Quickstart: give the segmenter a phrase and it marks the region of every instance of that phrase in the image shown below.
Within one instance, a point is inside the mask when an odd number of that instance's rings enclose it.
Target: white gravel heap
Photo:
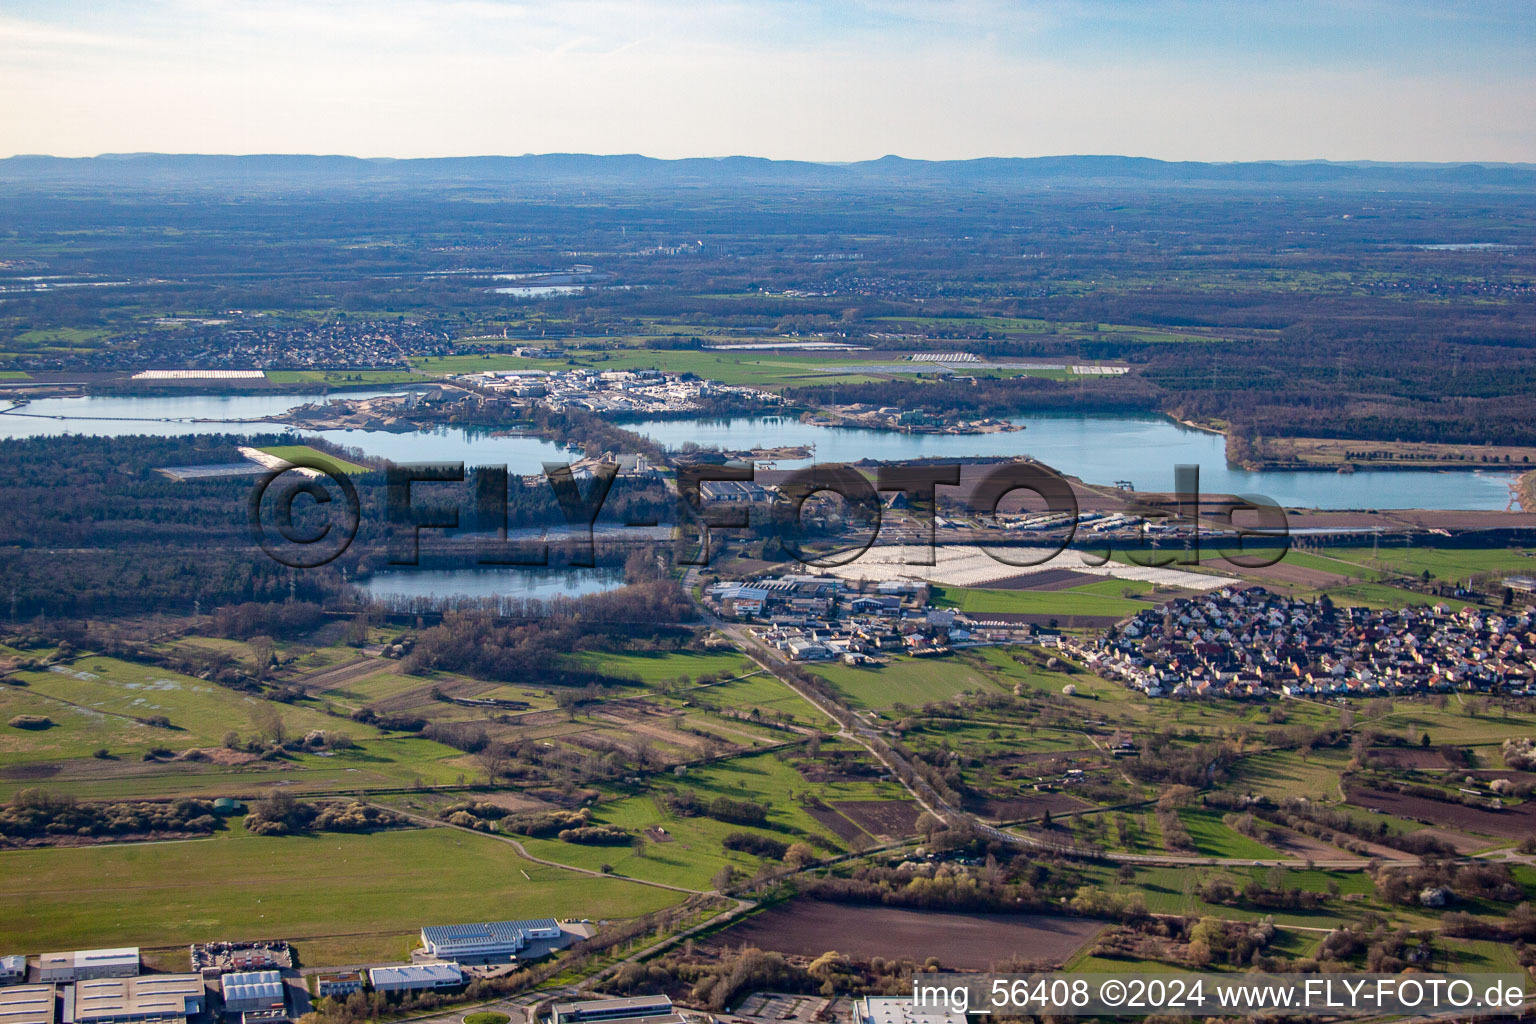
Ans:
[[[1237,582],[1233,577],[1171,568],[1151,568],[1110,561],[1102,565],[1091,564],[1092,556],[1070,549],[1036,565],[1016,566],[1000,562],[973,544],[936,546],[933,565],[913,564],[925,555],[925,548],[913,546],[875,546],[848,564],[822,571],[850,581],[919,580],[948,586],[983,587],[996,581],[1043,572],[1064,569],[1088,575],[1145,582],[1204,592]],[[1046,547],[1008,547],[1007,556],[1014,561],[1032,561],[1045,558],[1053,549]]]

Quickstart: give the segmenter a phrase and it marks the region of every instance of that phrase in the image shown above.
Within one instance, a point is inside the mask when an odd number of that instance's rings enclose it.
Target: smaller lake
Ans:
[[[495,434],[455,427],[437,427],[402,433],[378,430],[338,429],[301,432],[307,437],[318,437],[342,447],[360,449],[365,455],[400,463],[423,462],[462,462],[469,465],[507,466],[510,473],[528,475],[541,473],[545,461],[567,463],[580,457],[571,450],[539,437]]]
[[[284,428],[273,424],[239,424],[232,421],[277,417],[300,405],[323,403],[333,398],[359,399],[394,393],[391,389],[337,393],[332,395],[279,393],[230,395],[102,396],[40,398],[0,416],[0,438],[56,436],[66,434],[93,436],[151,435],[172,436],[195,434],[276,432]]]
[[[568,462],[577,457],[565,447],[537,437],[493,434],[487,431],[446,426],[403,433],[380,430],[350,429],[303,430],[277,422],[250,423],[245,420],[281,417],[299,405],[327,402],[327,396],[292,394],[244,395],[100,396],[37,399],[15,411],[0,415],[0,438],[48,437],[67,434],[110,437],[135,435],[168,436],[220,434],[250,435],[282,432],[292,429],[306,437],[317,437],[370,456],[400,462],[464,462],[471,465],[505,465],[514,474],[537,474],[545,461]],[[335,393],[328,398],[359,399],[397,393],[389,389]]]
[[[526,285],[524,286],[511,286],[499,287],[491,289],[494,293],[523,297],[534,297],[556,295],[567,295],[578,294],[585,290],[586,286],[562,285]]]
[[[467,569],[398,568],[377,572],[358,585],[370,599],[383,602],[410,601],[417,599],[439,600],[516,598],[546,600],[558,597],[576,597],[612,590],[625,585],[622,568],[600,567],[583,569],[499,566]]]

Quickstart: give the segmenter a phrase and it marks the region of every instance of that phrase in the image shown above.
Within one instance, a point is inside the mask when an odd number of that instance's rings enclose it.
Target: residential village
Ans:
[[[441,325],[400,318],[338,317],[319,322],[299,317],[266,314],[258,311],[226,310],[218,317],[164,317],[124,335],[113,338],[106,364],[117,369],[168,367],[205,369],[328,370],[337,372],[409,368],[411,358],[446,355],[455,350],[451,333]],[[58,369],[77,369],[84,364],[80,356],[64,351],[48,356],[46,366]],[[103,369],[102,359],[89,365]]]
[[[1525,696],[1536,694],[1536,617],[1530,610],[1504,615],[1441,604],[1400,609],[1336,608],[1324,597],[1315,602],[1277,595],[1261,587],[1227,587],[1199,597],[1178,599],[1160,608],[1142,611],[1098,640],[1065,640],[1064,646],[1101,674],[1119,679],[1150,696],[1260,698],[1279,694],[1302,697],[1369,697],[1432,692],[1479,692]]]
[[[1503,615],[1440,604],[1402,609],[1336,608],[1325,598],[1315,602],[1275,594],[1261,587],[1228,587],[1143,610],[1095,639],[931,606],[927,584],[904,580],[862,584],[832,577],[782,574],[747,582],[719,582],[705,590],[710,606],[725,617],[759,622],[753,633],[797,662],[840,660],[846,664],[878,666],[895,654],[923,657],[947,654],[954,648],[999,643],[1035,642],[1058,646],[1093,670],[1153,697],[1254,699],[1281,695],[1301,697],[1373,697],[1432,692],[1468,692],[1536,696],[1536,612],[1529,610]]]

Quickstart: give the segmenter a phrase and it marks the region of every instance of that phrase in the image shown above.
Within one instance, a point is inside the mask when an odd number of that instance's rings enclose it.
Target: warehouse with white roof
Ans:
[[[120,978],[137,976],[140,971],[140,952],[137,947],[113,948],[42,954],[38,959],[39,982],[72,982],[100,978]]]
[[[852,1024],[968,1024],[964,1011],[945,1005],[916,1005],[911,997],[886,997],[866,996],[854,1001]]]
[[[557,921],[549,918],[424,927],[421,931],[422,946],[429,954],[444,960],[471,962],[509,959],[535,939],[560,939],[562,931]]]
[[[285,1010],[285,985],[281,974],[276,970],[225,974],[221,980],[225,1013]]]
[[[550,1012],[550,1024],[603,1024],[622,1021],[631,1024],[683,1024],[683,1017],[674,1013],[671,999],[665,994],[591,1000],[554,1004]]]
[[[464,976],[457,964],[451,963],[436,964],[419,964],[373,968],[369,970],[370,983],[376,992],[403,992],[455,987],[464,983]]]

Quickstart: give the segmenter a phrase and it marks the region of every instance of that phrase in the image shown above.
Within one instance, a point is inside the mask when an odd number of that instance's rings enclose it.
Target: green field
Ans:
[[[1447,548],[1390,546],[1373,549],[1369,547],[1331,547],[1309,554],[1319,568],[1342,573],[1350,572],[1346,562],[1360,569],[1385,570],[1416,576],[1427,570],[1433,577],[1444,580],[1462,580],[1475,574],[1491,572],[1529,575],[1536,572],[1536,555],[1529,548]]]
[[[1392,917],[1394,910],[1376,899],[1374,886],[1364,873],[1263,867],[1223,868],[1196,866],[1185,867],[1159,866],[1138,868],[1132,881],[1120,883],[1106,867],[1103,885],[1120,892],[1142,894],[1151,913],[1206,916],[1250,921],[1272,916],[1277,924],[1327,928],[1357,916],[1361,911],[1370,910]],[[1286,887],[1325,893],[1331,883],[1337,885],[1341,897],[1353,894],[1366,897],[1360,902],[1331,901],[1319,910],[1308,912],[1259,908],[1249,909],[1207,903],[1199,898],[1198,891],[1206,881],[1218,877],[1225,877],[1240,889],[1252,879],[1262,882],[1277,876]],[[1411,920],[1423,921],[1416,914]]]
[[[413,365],[419,373],[428,377],[476,373],[499,370],[556,369],[567,366],[566,360],[532,359],[514,355],[513,354],[474,354],[422,357],[413,360]]]
[[[1069,829],[1076,840],[1110,850],[1127,853],[1161,855],[1166,853],[1161,837],[1161,830],[1154,813],[1133,810],[1129,812],[1116,812],[1112,815],[1096,814],[1057,818],[1055,827]],[[1123,816],[1134,830],[1127,843],[1120,842],[1113,820]]]
[[[0,687],[0,722],[19,714],[44,715],[56,723],[45,731],[0,727],[0,770],[0,794],[35,785],[88,798],[165,796],[183,793],[251,793],[276,783],[306,790],[353,790],[410,784],[418,778],[428,783],[451,783],[467,768],[459,751],[416,736],[385,735],[371,726],[332,717],[308,705],[275,703],[193,677],[109,657],[88,655],[50,670],[17,672],[15,678],[25,685]],[[253,737],[275,715],[290,737],[316,730],[343,731],[358,745],[330,756],[290,754],[275,760],[228,766],[201,761],[145,762],[141,755],[158,747],[178,754],[192,748],[219,748],[227,731]],[[169,728],[140,721],[160,716],[169,719]],[[103,760],[92,755],[103,748],[112,756]]]
[[[1092,745],[1081,732],[1026,724],[1015,725],[1002,723],[969,721],[955,718],[945,719],[922,719],[922,724],[904,734],[908,743],[964,750],[987,745],[1013,751],[1044,752],[1087,749]]]
[[[63,350],[74,349],[93,350],[111,331],[105,328],[53,327],[27,330],[17,333],[11,341],[18,350]]]
[[[366,705],[430,686],[432,681],[427,677],[407,675],[397,671],[399,662],[381,662],[376,670],[363,675],[351,677],[344,682],[319,692],[318,696],[336,702],[350,711]],[[488,696],[509,696],[499,692],[489,692],[492,688],[487,684]],[[552,702],[545,701],[535,706],[552,706]],[[516,699],[532,700],[519,694]]]
[[[574,670],[597,671],[612,677],[633,679],[649,687],[663,680],[671,682],[685,676],[691,684],[703,676],[726,672],[735,676],[755,669],[745,657],[733,651],[712,652],[706,651],[686,651],[631,653],[585,651],[563,656],[562,660],[566,666]]]
[[[362,741],[357,748],[328,757],[318,754],[288,755],[279,759],[229,767],[189,761],[144,762],[114,754],[113,761],[90,758],[44,762],[0,770],[0,799],[26,788],[39,788],[88,800],[155,799],[188,796],[214,797],[228,795],[256,798],[277,786],[299,795],[308,793],[341,794],[413,786],[418,782],[429,785],[450,785],[474,778],[479,770],[470,757],[428,740],[408,735]]]
[[[775,678],[764,672],[749,677],[713,685],[684,695],[698,698],[718,707],[746,711],[761,709],[765,715],[783,714],[796,724],[825,728],[831,724],[831,720]]]
[[[1185,808],[1179,812],[1179,816],[1189,833],[1201,855],[1223,858],[1281,859],[1283,855],[1269,847],[1232,829],[1223,823],[1221,812],[1194,808]]]
[[[308,445],[279,445],[260,448],[260,451],[288,461],[336,472],[357,474],[368,472],[368,468],[318,450]]]
[[[1080,698],[1124,703],[1138,700],[1138,695],[1119,682],[1079,669],[1068,674],[1059,669],[1046,669],[1043,664],[1053,653],[1011,647],[988,647],[966,652],[965,658],[982,667],[983,671],[991,674],[997,683],[1010,689],[1021,684],[1027,689],[1059,695],[1068,683],[1075,688]],[[1140,698],[1143,709],[1149,714],[1155,709],[1144,698]],[[1026,663],[1016,662],[1015,657],[1025,657]]]
[[[0,764],[45,758],[85,756],[103,745],[114,753],[135,755],[155,745],[178,749],[219,744],[226,730],[250,730],[256,716],[275,706],[258,698],[176,673],[107,657],[87,656],[70,665],[54,666],[53,670],[17,672],[25,687],[0,689],[0,713],[17,714],[13,707],[50,716],[57,725],[52,729],[18,735],[16,730],[0,730]],[[293,731],[336,727],[332,719],[308,709],[276,705],[279,716]],[[169,729],[142,724],[136,719],[163,715],[171,721]],[[375,730],[363,726],[352,733],[359,738],[378,735]]]
[[[929,703],[947,701],[968,690],[995,690],[997,685],[961,658],[919,658],[899,657],[884,667],[874,668],[830,664],[816,665],[813,670],[831,683],[851,707],[867,710],[887,710],[898,703],[917,708]]]
[[[0,852],[0,901],[9,909],[0,918],[0,947],[27,950],[121,946],[180,947],[180,969],[186,970],[186,943],[236,937],[284,937],[297,942],[307,963],[340,963],[403,959],[415,944],[415,933],[423,924],[530,917],[629,917],[677,902],[682,895],[615,879],[580,877],[521,859],[509,843],[450,829],[405,830],[364,835],[329,834],[301,837],[253,837],[237,825],[227,834],[200,841]]]
[[[1424,701],[1393,701],[1393,711],[1379,719],[1382,727],[1414,736],[1429,732],[1433,744],[1449,744],[1483,747],[1495,746],[1507,738],[1517,738],[1536,735],[1536,715],[1514,711],[1495,701],[1485,714],[1477,714],[1473,705],[1460,695],[1452,695],[1445,709],[1441,710]],[[1487,767],[1502,767],[1502,756],[1491,749],[1484,754],[1490,761]]]
[[[902,799],[906,794],[897,784],[873,782],[807,784],[792,767],[767,754],[731,758],[669,779],[659,785],[673,790],[691,789],[705,802],[718,795],[770,804],[769,828],[761,829],[718,821],[708,817],[683,817],[664,811],[649,789],[625,792],[594,806],[594,822],[608,824],[636,832],[656,825],[666,829],[672,840],[665,842],[646,841],[640,852],[629,846],[589,846],[548,839],[527,839],[524,844],[532,855],[565,864],[594,869],[608,863],[620,875],[700,889],[708,888],[713,875],[728,863],[751,875],[760,862],[756,856],[722,849],[721,842],[731,832],[753,832],[790,844],[816,834],[830,841],[833,837],[806,812],[797,799],[811,792],[825,800]]]
[[[1403,588],[1383,584],[1362,582],[1338,586],[1327,586],[1324,591],[1338,607],[1358,606],[1381,609],[1397,609],[1432,604],[1435,599],[1427,595]]]
[[[676,373],[689,373],[726,384],[751,386],[769,389],[826,381],[825,368],[857,364],[857,353],[812,354],[791,352],[672,350],[623,347],[571,348],[567,359],[534,359],[502,354],[471,354],[421,358],[412,362],[420,373],[439,375],[514,369],[560,369],[574,364],[604,370],[654,368]]]
[[[1113,334],[1117,340],[1134,340],[1151,343],[1168,343],[1185,342],[1208,343],[1215,339],[1208,336],[1154,330],[1132,325],[1084,322],[1054,321],[1032,318],[985,315],[957,315],[953,316],[886,316],[872,319],[915,326],[955,329],[976,329],[1016,335],[1020,334],[1070,337],[1076,335]]]
[[[1334,801],[1340,798],[1339,790],[1340,772],[1347,766],[1348,754],[1342,751],[1325,750],[1307,754],[1297,751],[1277,751],[1252,754],[1239,761],[1233,772],[1233,785],[1241,791],[1266,795],[1278,800],[1293,796],[1303,796],[1311,800]]]
[[[1442,949],[1452,971],[1521,974],[1525,971],[1521,964],[1518,949],[1512,944],[1500,942],[1437,937],[1437,945]]]

